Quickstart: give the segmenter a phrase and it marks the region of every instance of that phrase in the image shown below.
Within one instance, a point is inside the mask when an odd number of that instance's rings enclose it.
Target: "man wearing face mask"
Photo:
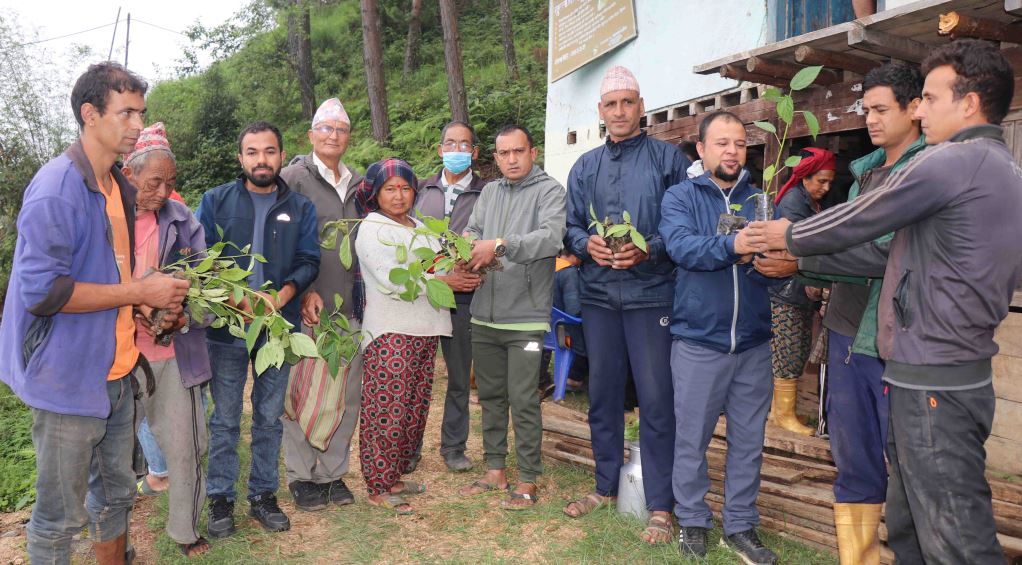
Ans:
[[[455,271],[441,278],[455,291],[456,308],[451,310],[453,333],[451,337],[441,337],[440,342],[448,372],[448,381],[441,432],[441,455],[450,471],[462,472],[471,468],[472,462],[464,455],[469,431],[469,377],[471,365],[471,327],[469,309],[474,290],[482,283],[480,275],[464,271]],[[473,173],[471,166],[478,157],[478,139],[474,128],[465,122],[451,121],[442,128],[438,152],[443,161],[443,169],[432,177],[420,182],[416,209],[421,215],[450,219],[450,230],[460,234],[467,224],[477,200],[487,181]]]

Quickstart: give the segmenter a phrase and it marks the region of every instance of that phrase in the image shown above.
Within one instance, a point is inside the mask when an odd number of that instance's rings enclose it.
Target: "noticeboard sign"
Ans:
[[[593,60],[636,37],[637,31],[634,4],[633,0],[551,0],[551,31],[550,35],[551,65],[550,69],[551,81],[555,81],[567,75]]]

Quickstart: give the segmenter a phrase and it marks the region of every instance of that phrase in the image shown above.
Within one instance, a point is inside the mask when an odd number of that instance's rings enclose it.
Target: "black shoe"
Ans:
[[[355,502],[355,498],[353,494],[344,482],[343,479],[338,479],[327,484],[328,494],[329,501],[340,506],[352,504]]]
[[[472,467],[472,463],[470,459],[468,459],[462,451],[448,453],[443,455],[444,462],[449,470],[455,472],[462,472],[470,470]]]
[[[278,532],[285,531],[290,529],[290,521],[278,505],[276,497],[273,493],[263,493],[249,499],[250,505],[249,515],[257,519],[266,530],[273,532]]]
[[[707,528],[691,526],[682,526],[679,530],[679,550],[682,555],[691,555],[704,558],[707,554]]]
[[[234,502],[229,500],[224,496],[211,496],[209,499],[209,506],[207,530],[210,536],[214,538],[225,538],[231,535],[235,532],[234,513]]]
[[[329,502],[327,485],[322,485],[307,481],[293,481],[287,486],[294,500],[295,505],[298,509],[309,512],[321,510],[327,507]]]
[[[777,556],[772,551],[765,547],[759,539],[754,528],[749,529],[729,536],[723,536],[720,540],[720,545],[728,548],[735,552],[747,565],[775,565],[777,562]]]

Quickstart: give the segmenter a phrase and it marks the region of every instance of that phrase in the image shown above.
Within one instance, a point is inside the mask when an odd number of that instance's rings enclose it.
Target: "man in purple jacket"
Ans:
[[[98,564],[124,563],[128,551],[127,526],[136,488],[132,464],[135,382],[127,375],[138,374],[139,352],[135,346],[131,307],[141,305],[169,310],[163,329],[176,328],[189,283],[159,273],[136,281],[131,274],[135,200],[136,190],[114,165],[120,154],[131,152],[143,126],[145,82],[114,62],[94,64],[77,80],[71,95],[72,109],[80,129],[80,139],[65,152],[42,167],[27,187],[17,224],[18,238],[0,333],[0,377],[32,410],[37,472],[37,498],[27,530],[29,560],[34,563],[70,563],[70,542],[87,522]]]

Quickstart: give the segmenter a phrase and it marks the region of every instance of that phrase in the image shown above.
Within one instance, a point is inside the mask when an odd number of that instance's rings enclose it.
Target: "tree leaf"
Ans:
[[[754,125],[770,133],[776,134],[777,131],[775,126],[771,123],[767,121],[755,121]]]
[[[622,212],[622,217],[624,222],[627,223],[631,223],[631,217],[628,211],[626,210]]]
[[[773,178],[775,174],[776,169],[774,164],[771,164],[764,168],[763,173],[763,177],[764,183],[769,183]]]
[[[292,352],[301,357],[318,358],[319,354],[315,343],[312,338],[305,334],[301,333],[291,333],[289,337],[290,341],[290,348]]]
[[[785,124],[789,124],[792,122],[794,113],[794,103],[792,97],[786,95],[781,98],[776,105],[776,109],[778,116]]]
[[[648,253],[648,247],[645,239],[639,231],[633,228],[630,233],[631,239],[633,244],[638,248],[645,253]]]
[[[784,165],[788,167],[794,167],[798,165],[801,161],[802,157],[798,155],[790,156],[785,159]]]
[[[816,79],[822,70],[823,66],[812,66],[801,69],[791,80],[790,85],[791,90],[796,91],[804,89],[812,84]]]
[[[247,336],[245,330],[235,325],[229,325],[228,328],[229,333],[236,338],[241,339],[247,339]]]
[[[606,237],[619,237],[624,235],[628,233],[630,229],[628,225],[622,224],[615,224],[606,230]]]
[[[431,261],[436,256],[436,252],[432,249],[428,247],[418,247],[412,250],[413,255],[422,261]]]
[[[407,247],[403,244],[399,244],[396,248],[396,258],[398,262],[402,264],[408,262],[408,251]]]
[[[429,216],[422,216],[420,219],[426,227],[436,235],[440,235],[447,231],[448,229],[449,220],[442,220]]]
[[[595,212],[594,207],[592,201],[589,206],[589,212],[594,222],[599,223],[599,220]]]
[[[269,343],[267,343],[257,352],[254,365],[254,370],[257,377],[263,373],[271,364],[272,357]]]
[[[810,134],[815,141],[820,129],[819,123],[816,117],[812,112],[808,111],[801,111],[802,115],[807,125]]]
[[[219,272],[217,276],[222,279],[227,281],[234,282],[242,281],[252,273],[249,271],[238,267],[235,267]]]
[[[455,308],[455,303],[454,294],[450,287],[442,281],[433,278],[426,281],[427,295],[430,303],[434,306],[440,308]]]
[[[410,278],[410,274],[408,270],[400,267],[397,267],[390,270],[388,278],[391,282],[397,285],[402,285],[408,282]]]
[[[768,87],[760,97],[764,99],[775,103],[779,101],[783,93],[778,88],[772,87]]]
[[[343,299],[341,295],[338,293],[334,293],[334,308],[336,309],[340,309],[343,303]]]
[[[352,255],[350,235],[349,234],[345,234],[339,247],[339,259],[346,270],[350,270],[352,265]]]
[[[598,235],[602,238],[606,237],[605,229],[602,223],[599,222],[595,222],[595,227],[597,234]]]
[[[256,341],[262,329],[265,319],[261,316],[256,316],[249,325],[249,326],[245,336],[246,346],[250,353],[253,349]]]

